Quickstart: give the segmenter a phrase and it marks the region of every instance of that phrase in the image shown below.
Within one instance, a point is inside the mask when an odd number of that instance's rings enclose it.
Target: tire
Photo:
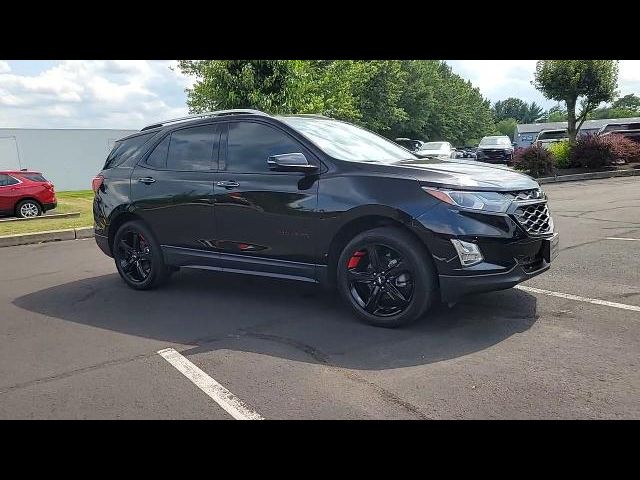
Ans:
[[[350,241],[341,253],[337,267],[337,287],[343,299],[360,318],[375,326],[394,328],[411,323],[423,316],[436,299],[437,283],[434,268],[426,248],[409,233],[393,227],[380,227],[359,234]],[[371,262],[372,250],[375,250],[378,261]],[[378,263],[381,274],[375,274],[374,263]],[[371,299],[376,305],[370,304]]]
[[[169,276],[169,269],[165,264],[160,245],[151,231],[145,224],[139,221],[134,220],[124,223],[118,230],[114,238],[112,251],[118,272],[127,285],[136,290],[149,290],[157,287],[167,280]]]
[[[43,210],[41,205],[35,200],[28,199],[19,202],[16,207],[15,212],[17,217],[22,218],[34,218],[43,214]]]

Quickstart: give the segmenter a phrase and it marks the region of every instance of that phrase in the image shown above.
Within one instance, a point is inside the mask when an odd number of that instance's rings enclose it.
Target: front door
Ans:
[[[204,249],[214,237],[213,184],[220,143],[220,128],[213,124],[207,124],[175,130],[164,137],[156,146],[135,168],[131,177],[131,190],[134,212],[149,224],[161,245],[186,249]]]
[[[269,273],[301,277],[314,277],[315,251],[314,247],[317,224],[316,216],[317,208],[318,175],[299,172],[280,172],[271,170],[267,162],[269,156],[290,153],[303,153],[310,163],[318,164],[318,160],[299,142],[283,130],[262,121],[229,121],[223,135],[219,169],[214,186],[217,250],[229,254],[229,262],[225,261],[225,269],[254,270],[251,264],[257,262],[261,266],[255,270],[263,270]]]

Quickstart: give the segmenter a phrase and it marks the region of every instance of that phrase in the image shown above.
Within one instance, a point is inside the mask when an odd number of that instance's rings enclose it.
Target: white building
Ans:
[[[19,129],[0,128],[0,169],[29,169],[42,172],[46,178],[54,183],[57,191],[90,189],[92,179],[101,169],[115,141],[137,131],[131,130],[96,129]]]

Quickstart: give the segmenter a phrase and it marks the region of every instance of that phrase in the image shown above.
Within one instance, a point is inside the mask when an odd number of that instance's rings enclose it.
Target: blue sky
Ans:
[[[193,84],[193,79],[182,75],[176,67],[177,61],[52,61],[0,61],[0,127],[65,128],[126,128],[138,129],[146,124],[187,114],[185,89]],[[514,96],[530,102],[534,101],[547,109],[557,103],[546,100],[531,84],[535,67],[535,60],[447,60],[454,72],[469,80],[492,102]],[[619,90],[621,94],[632,93],[640,94],[640,61],[620,61]]]

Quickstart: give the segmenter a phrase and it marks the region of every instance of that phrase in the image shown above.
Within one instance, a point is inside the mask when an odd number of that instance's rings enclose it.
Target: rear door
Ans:
[[[214,173],[217,166],[220,138],[220,130],[216,124],[205,124],[175,130],[166,134],[135,168],[131,177],[131,195],[135,212],[150,225],[158,240],[162,245],[192,249],[206,249],[214,237],[213,194]]]
[[[0,174],[0,211],[6,214],[14,213],[13,212],[17,198],[20,193],[18,189],[20,182],[10,175],[4,174]]]

